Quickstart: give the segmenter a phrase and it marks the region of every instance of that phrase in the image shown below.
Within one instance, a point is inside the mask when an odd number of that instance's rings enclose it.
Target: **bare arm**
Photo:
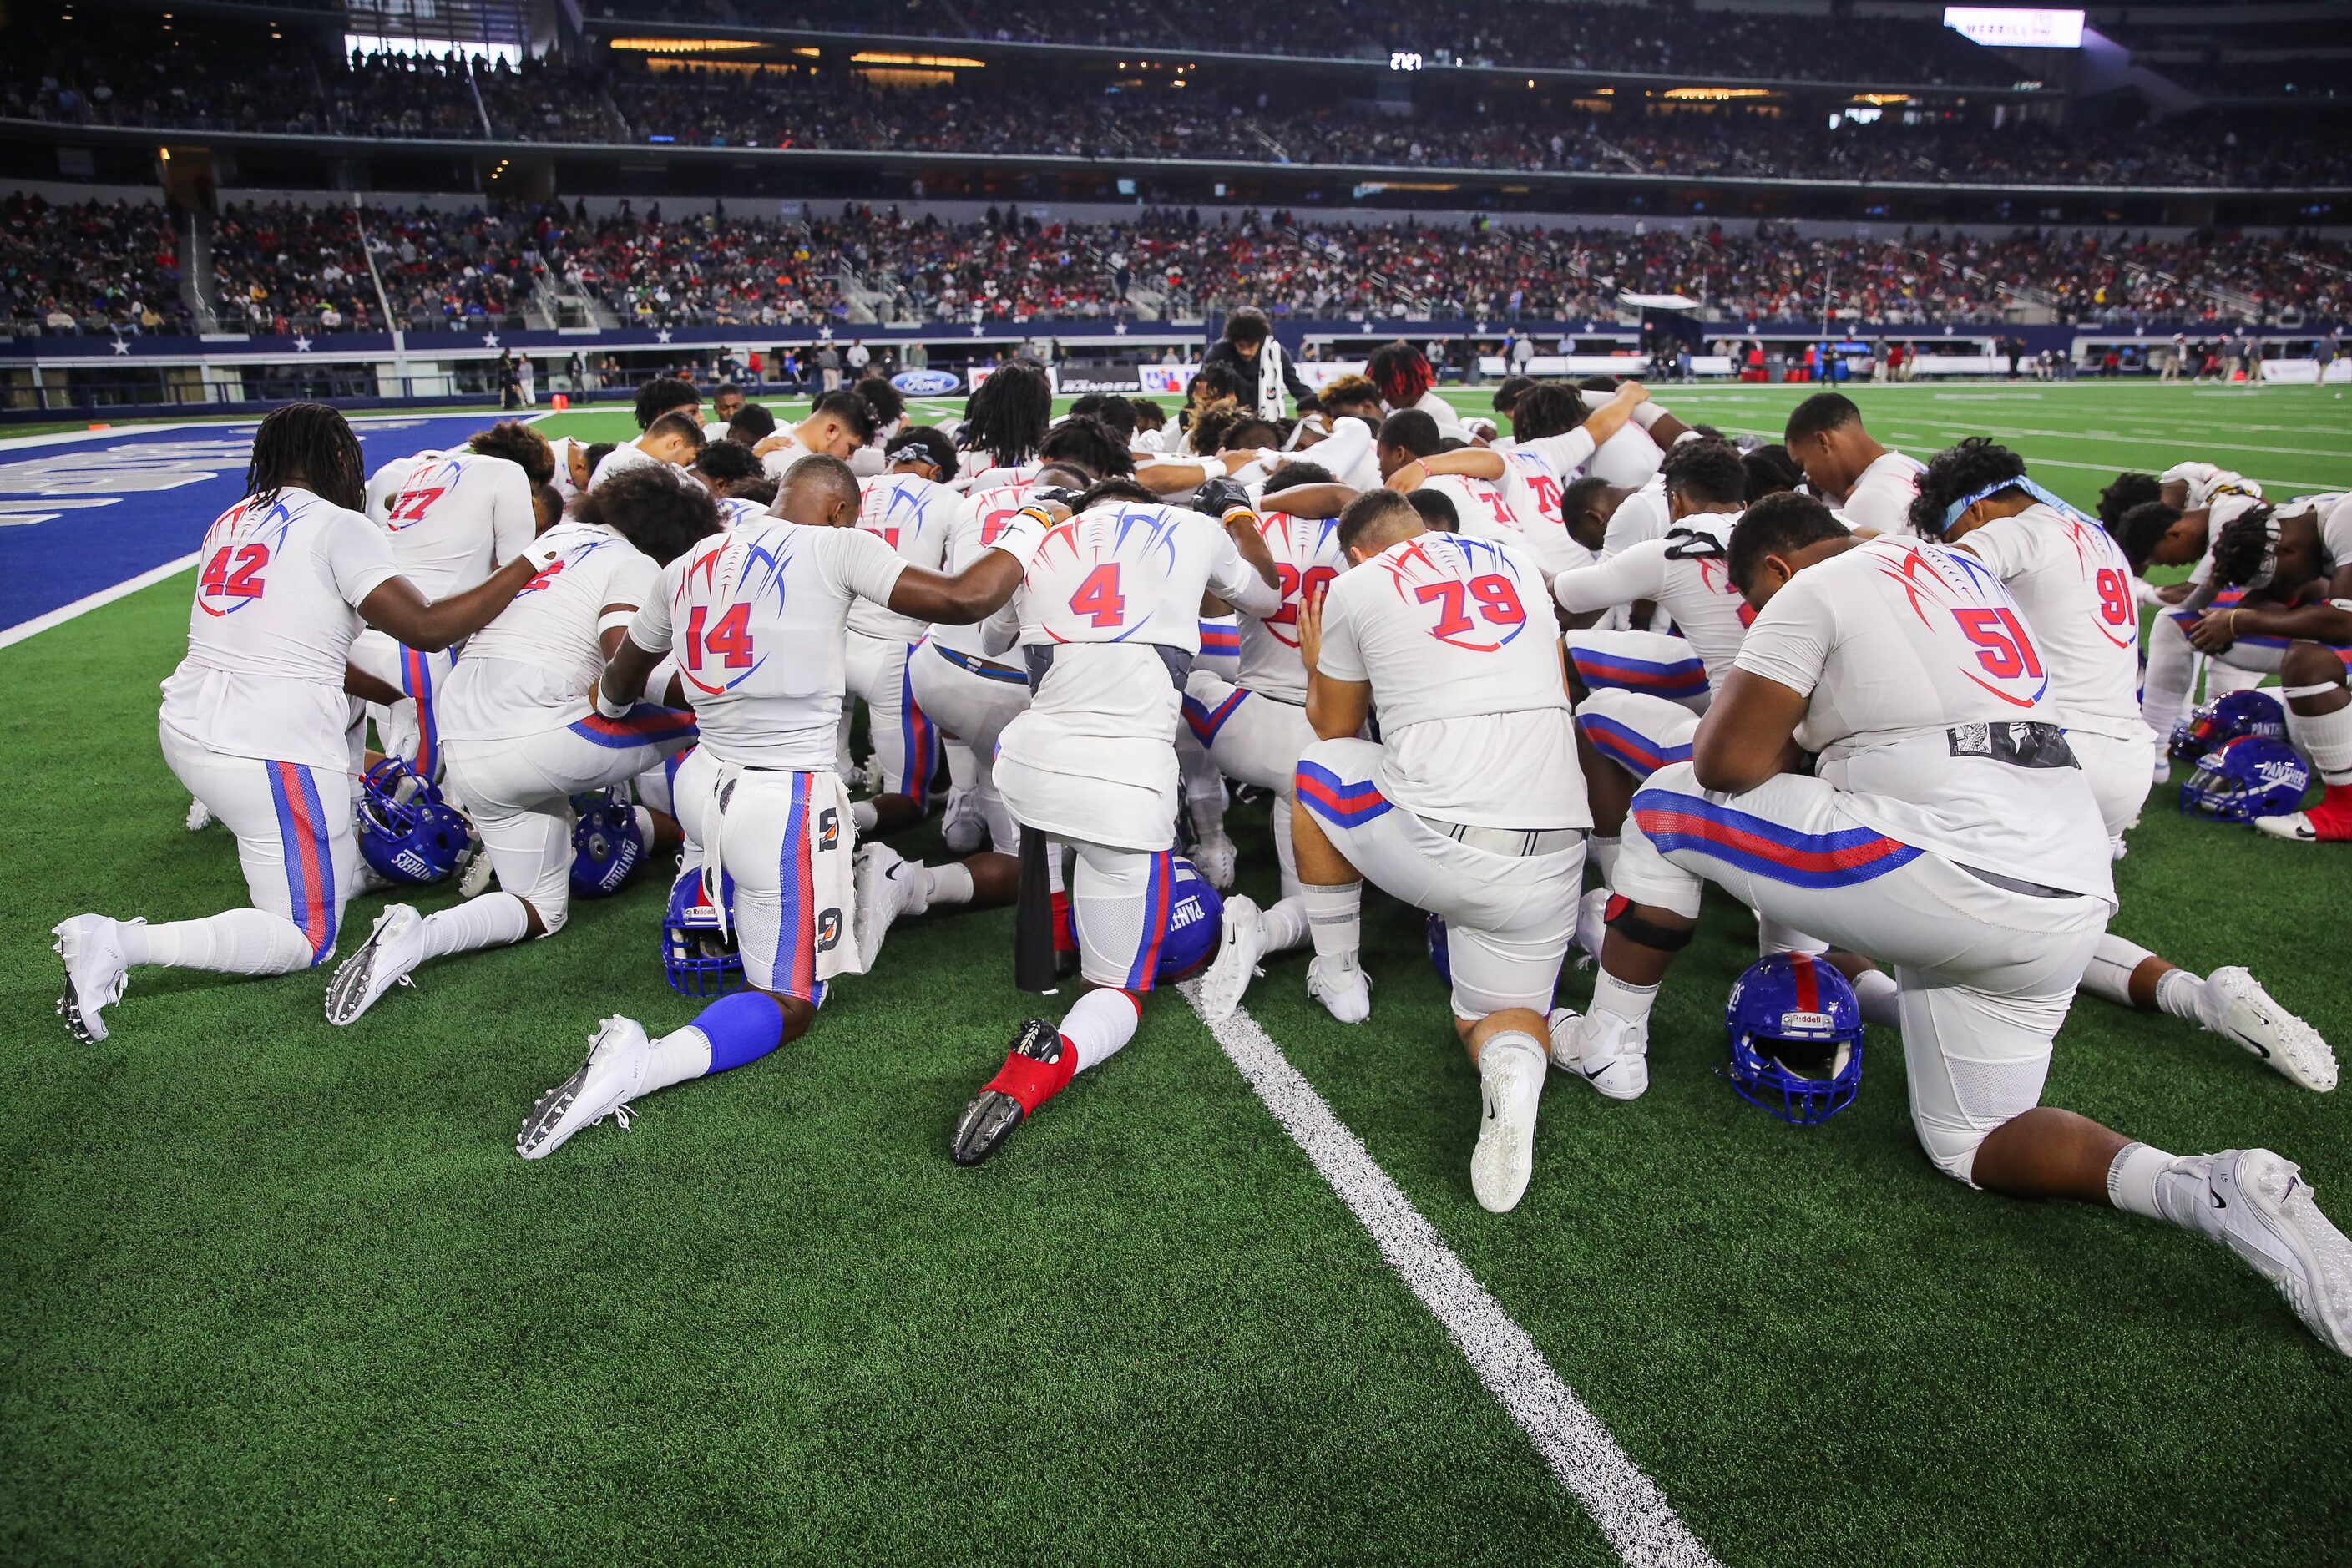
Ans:
[[[394,575],[368,593],[357,607],[364,621],[408,647],[425,652],[442,651],[491,622],[539,570],[529,558],[520,558],[502,566],[477,586],[438,601],[428,601],[407,579]]]
[[[1336,482],[1318,482],[1294,486],[1263,498],[1261,504],[1270,510],[1277,510],[1296,517],[1314,519],[1336,518],[1359,493],[1349,486]]]
[[[1703,789],[1736,794],[1754,788],[1794,766],[1801,754],[1792,732],[1807,713],[1808,698],[1785,686],[1745,669],[1734,668],[1713,700],[1694,739],[1693,762],[1696,781]]]
[[[985,620],[1009,600],[1024,580],[1024,563],[1005,550],[989,549],[961,573],[950,577],[911,564],[901,573],[887,606],[897,613],[937,624],[969,625]]]
[[[399,689],[347,662],[345,668],[343,689],[346,693],[367,701],[388,707],[404,700],[405,694]]]
[[[1439,475],[1460,475],[1488,480],[1501,479],[1507,468],[1502,454],[1486,447],[1471,447],[1434,454],[1402,467],[1385,482],[1389,489],[1406,494],[1418,488],[1424,479]]]
[[[606,641],[607,662],[597,684],[607,708],[625,708],[643,697],[647,678],[663,656],[659,652],[645,649],[627,637],[625,628],[615,628],[605,637],[618,639],[617,645]]]
[[[1360,732],[1370,710],[1370,689],[1368,682],[1332,679],[1318,669],[1323,598],[1319,594],[1301,601],[1297,624],[1301,658],[1308,675],[1307,718],[1318,739],[1349,738]]]

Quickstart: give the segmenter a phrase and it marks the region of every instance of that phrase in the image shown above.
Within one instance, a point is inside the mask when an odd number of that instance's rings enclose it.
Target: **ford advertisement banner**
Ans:
[[[901,393],[913,396],[931,396],[951,395],[961,389],[961,380],[954,373],[944,370],[924,368],[902,371],[891,378],[891,384]]]

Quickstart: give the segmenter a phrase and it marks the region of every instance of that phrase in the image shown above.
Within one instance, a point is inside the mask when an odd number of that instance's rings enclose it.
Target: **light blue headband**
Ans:
[[[2028,477],[2021,475],[1991,483],[1948,506],[1943,516],[1942,529],[1946,532],[1975,504],[2005,489],[2021,489],[2038,500],[2079,521],[2095,522],[2093,519]]]

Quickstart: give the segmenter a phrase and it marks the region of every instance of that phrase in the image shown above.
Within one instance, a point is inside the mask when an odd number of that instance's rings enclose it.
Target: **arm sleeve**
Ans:
[[[689,552],[677,557],[651,582],[627,632],[628,639],[642,649],[657,654],[668,652],[673,647],[672,605],[681,584],[686,565],[695,552]]]
[[[368,595],[386,581],[400,574],[387,534],[360,513],[347,513],[339,519],[325,542],[325,561],[335,588],[344,603],[355,608]]]
[[[1665,582],[1665,542],[1653,540],[1637,543],[1595,565],[1561,573],[1554,584],[1554,595],[1562,608],[1571,614],[1587,614],[1644,599],[1654,599]]]
[[[491,520],[495,559],[500,566],[520,558],[537,537],[536,512],[532,503],[530,480],[519,465],[506,464],[499,470],[498,487],[492,497]]]
[[[1211,558],[1208,590],[1237,610],[1261,619],[1281,609],[1283,596],[1277,588],[1268,584],[1241,554],[1236,544],[1222,524],[1211,524],[1216,528],[1215,552]]]
[[[1325,597],[1321,640],[1318,663],[1319,673],[1331,679],[1352,682],[1368,682],[1369,675],[1350,607],[1359,595],[1332,592]]]
[[[1517,442],[1517,449],[1537,454],[1549,463],[1557,476],[1573,476],[1592,456],[1596,446],[1589,433],[1580,426],[1567,432]]]
[[[1800,577],[1782,588],[1748,629],[1734,665],[1810,697],[1819,683],[1834,637],[1833,617],[1830,605]]]

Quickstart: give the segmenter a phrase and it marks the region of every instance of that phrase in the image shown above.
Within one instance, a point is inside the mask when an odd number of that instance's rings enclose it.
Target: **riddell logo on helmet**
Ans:
[[[1781,1029],[1792,1033],[1802,1031],[1826,1032],[1835,1027],[1835,1019],[1827,1013],[1792,1011],[1782,1013],[1780,1019]]]

